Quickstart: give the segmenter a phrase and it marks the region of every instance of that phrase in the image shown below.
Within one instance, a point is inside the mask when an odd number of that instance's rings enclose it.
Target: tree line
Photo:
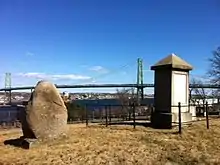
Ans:
[[[131,120],[133,107],[132,106],[136,99],[136,96],[134,92],[134,88],[130,88],[128,89],[124,88],[120,90],[118,88],[116,91],[116,96],[118,100],[118,105],[112,106],[113,105],[106,106],[98,105],[96,110],[92,110],[90,106],[91,105],[81,105],[71,100],[70,96],[68,97],[67,97],[63,95],[62,97],[64,101],[68,111],[68,121],[82,121],[86,119],[86,117],[88,117],[94,119],[98,119],[105,118],[106,116],[106,110],[108,114],[108,117],[117,118],[121,118],[125,120]]]
[[[212,51],[211,56],[207,59],[209,63],[209,65],[208,69],[203,78],[191,78],[190,81],[191,84],[200,84],[198,85],[207,84],[220,85],[220,46],[215,49],[217,50]],[[201,100],[203,105],[205,104],[206,99],[211,98],[219,99],[218,100],[218,105],[220,102],[219,103],[220,97],[220,89],[216,89],[198,88],[192,88],[194,89],[190,89],[189,94],[190,92],[190,102],[194,104],[200,100]]]

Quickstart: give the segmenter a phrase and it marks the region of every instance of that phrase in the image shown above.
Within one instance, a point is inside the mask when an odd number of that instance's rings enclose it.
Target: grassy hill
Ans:
[[[220,119],[212,119],[210,122],[210,130],[206,130],[205,121],[196,122],[189,126],[184,127],[182,136],[176,134],[177,129],[169,130],[155,130],[150,128],[138,127],[134,131],[132,126],[110,126],[107,128],[102,126],[94,125],[87,127],[86,129],[85,124],[79,124],[69,125],[70,129],[68,138],[62,139],[45,144],[38,145],[28,151],[10,146],[6,146],[3,144],[4,140],[18,137],[22,134],[20,129],[4,130],[0,130],[0,164],[29,164],[27,165],[58,164],[96,165],[105,164],[117,165],[130,164],[144,165],[151,164],[153,165],[170,163],[187,164],[220,164]]]

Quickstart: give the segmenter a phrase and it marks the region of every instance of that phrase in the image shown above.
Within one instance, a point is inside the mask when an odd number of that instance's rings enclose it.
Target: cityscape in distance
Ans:
[[[117,92],[113,93],[104,93],[86,92],[81,92],[83,93],[76,92],[78,93],[65,92],[66,95],[67,93],[70,97],[70,100],[87,100],[104,99],[116,99],[118,98],[118,94]],[[11,99],[12,103],[15,102],[17,102],[28,101],[30,97],[31,93],[32,92],[12,92]],[[4,103],[7,98],[6,97],[5,92],[0,92],[0,103]],[[146,95],[145,93],[144,97],[147,98],[147,97],[152,98],[153,96],[153,94],[150,94]],[[62,95],[63,95],[63,93],[59,93]]]

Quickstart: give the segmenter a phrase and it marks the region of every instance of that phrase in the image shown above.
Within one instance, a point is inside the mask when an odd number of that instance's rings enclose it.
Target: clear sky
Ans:
[[[182,1],[168,0],[71,0],[0,0],[0,49],[1,65],[0,70],[1,80],[0,87],[4,87],[4,72],[12,72],[12,86],[34,85],[40,79],[48,79],[57,84],[105,83],[134,83],[136,80],[136,61],[138,57],[142,58],[144,62],[144,83],[153,83],[153,71],[148,71],[153,64],[171,53],[175,53],[182,58],[194,66],[194,70],[191,74],[202,75],[206,72],[208,65],[207,58],[211,57],[211,51],[216,49],[220,44],[220,38],[219,34],[220,24],[220,2],[217,0],[188,0]]]

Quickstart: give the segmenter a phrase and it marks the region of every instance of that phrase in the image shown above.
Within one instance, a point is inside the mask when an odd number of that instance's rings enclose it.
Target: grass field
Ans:
[[[77,124],[69,125],[70,129],[68,138],[50,142],[47,144],[40,144],[29,150],[22,149],[11,146],[6,146],[3,144],[4,140],[19,137],[21,133],[20,129],[4,130],[0,131],[0,164],[6,164],[11,165],[15,164],[26,165],[24,164],[32,165],[55,164],[60,165],[64,164],[89,165],[91,164],[96,165],[104,164],[119,165],[127,165],[131,164],[144,165],[151,164],[153,165],[174,163],[191,165],[189,164],[220,164],[220,119],[214,119],[210,121],[210,130],[206,130],[205,121],[196,122],[189,126],[184,127],[182,136],[176,134],[177,130],[155,130],[150,128],[138,127],[134,131],[132,126],[110,126],[107,128],[103,126],[94,125],[87,128],[86,129],[85,124]]]

